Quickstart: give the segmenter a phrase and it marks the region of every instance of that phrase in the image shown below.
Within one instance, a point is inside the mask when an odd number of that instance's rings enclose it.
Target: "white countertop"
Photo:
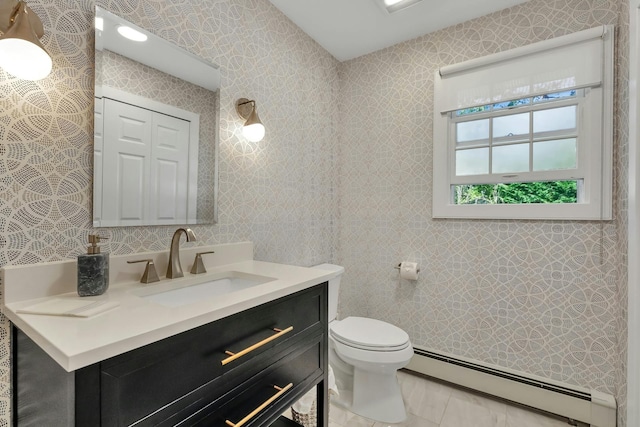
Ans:
[[[111,285],[107,292],[101,296],[81,298],[84,300],[105,300],[119,303],[118,307],[88,318],[82,318],[16,313],[20,309],[53,298],[80,298],[75,292],[51,295],[41,298],[5,302],[2,313],[42,348],[67,371],[72,371],[242,311],[321,283],[333,277],[335,273],[316,269],[249,260],[241,262],[207,267],[208,273],[193,276],[185,268],[185,277],[146,284],[132,281]],[[166,286],[167,282],[177,285],[206,281],[208,277],[230,271],[271,277],[275,280],[231,293],[220,295],[178,307],[168,307],[139,297],[154,286]]]

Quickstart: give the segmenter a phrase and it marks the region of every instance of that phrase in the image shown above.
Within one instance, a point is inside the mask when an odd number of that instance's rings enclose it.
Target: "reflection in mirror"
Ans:
[[[95,227],[197,224],[215,223],[217,219],[217,171],[220,73],[218,67],[103,9],[96,7],[94,172],[93,222]]]

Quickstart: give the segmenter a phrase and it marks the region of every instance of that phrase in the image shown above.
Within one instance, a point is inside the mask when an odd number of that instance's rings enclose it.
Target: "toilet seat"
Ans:
[[[410,346],[409,337],[407,333],[401,329],[388,323],[375,319],[356,317],[348,317],[342,321],[332,322],[330,325],[330,334],[333,339],[347,346],[358,349],[370,351],[385,352],[400,351]]]

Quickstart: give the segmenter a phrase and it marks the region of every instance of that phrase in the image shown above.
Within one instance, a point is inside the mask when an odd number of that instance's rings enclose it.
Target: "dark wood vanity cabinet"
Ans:
[[[241,425],[252,427],[272,425],[282,412],[315,386],[318,393],[318,426],[328,426],[327,377],[327,284],[324,283],[94,364],[70,373],[65,371],[23,333],[14,327],[13,346],[14,425],[21,426],[205,426],[230,426],[227,421],[237,425],[250,414],[255,414]]]

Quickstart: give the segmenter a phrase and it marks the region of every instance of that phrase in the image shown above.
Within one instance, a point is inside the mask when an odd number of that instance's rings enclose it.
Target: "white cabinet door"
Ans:
[[[99,97],[94,97],[94,161],[93,210],[94,214],[93,216],[94,226],[100,226],[102,211],[102,189],[103,167],[103,131],[104,127],[103,112],[103,99]]]
[[[120,226],[150,224],[187,224],[188,200],[189,196],[190,122],[185,120],[137,106],[104,97],[104,119],[102,189],[102,214],[99,226]]]
[[[104,98],[104,122],[103,181],[102,226],[126,225],[136,225],[149,216],[148,190],[151,159],[151,128],[153,113],[148,110],[109,99]]]
[[[189,122],[181,119],[154,112],[152,124],[152,144],[150,194],[150,218],[162,224],[177,224],[184,223],[187,217],[189,166]]]

